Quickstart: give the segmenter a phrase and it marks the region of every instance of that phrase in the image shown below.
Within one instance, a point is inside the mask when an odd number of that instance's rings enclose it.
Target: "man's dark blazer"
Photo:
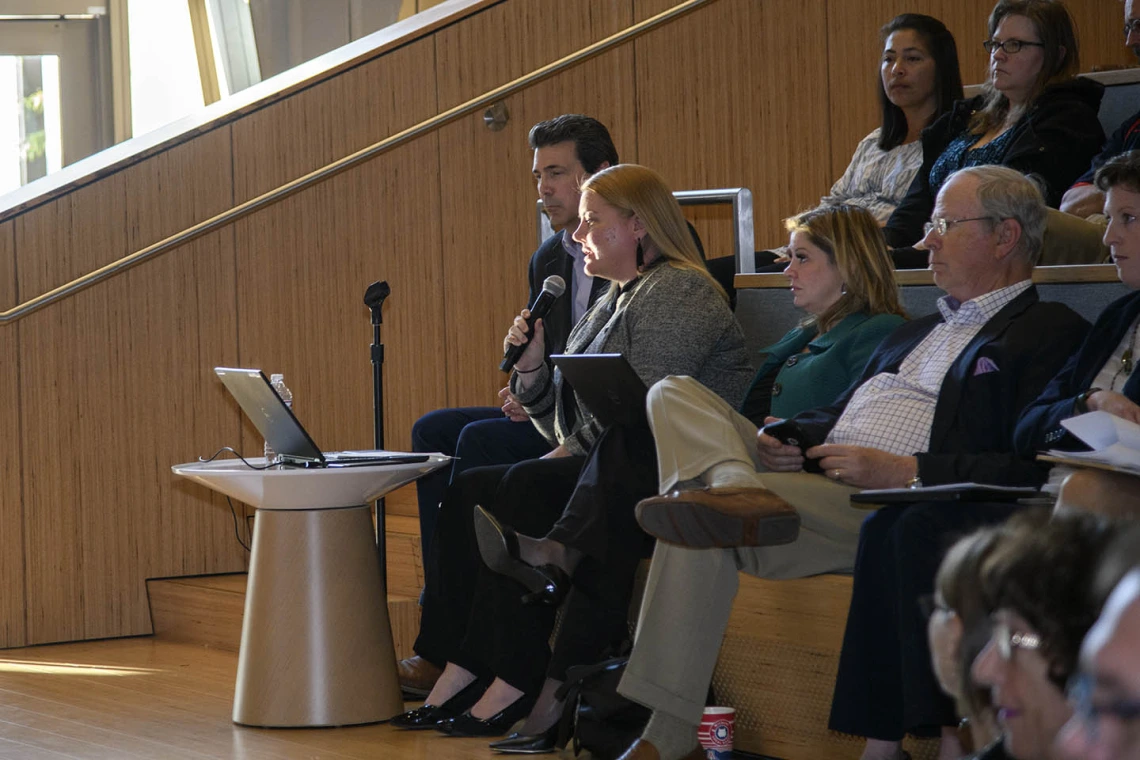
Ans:
[[[1065,305],[1040,302],[1035,287],[1030,287],[992,317],[953,363],[940,388],[927,452],[917,452],[918,472],[924,486],[968,481],[1003,485],[1039,485],[1046,471],[1031,461],[1013,455],[1013,431],[1021,410],[1034,400],[1085,337],[1089,323]],[[795,417],[812,445],[823,443],[857,387],[881,372],[897,373],[902,362],[943,318],[939,312],[905,324],[885,339],[870,359],[862,378],[845,392],[834,406],[806,411]]]
[[[553,274],[562,277],[567,287],[566,293],[555,301],[544,321],[546,354],[559,353],[564,351],[569,334],[574,325],[572,313],[573,260],[562,244],[564,234],[557,232],[543,242],[531,257],[528,272],[530,288],[528,308],[533,305],[541,291],[544,280]],[[592,281],[592,287],[589,302],[592,305],[600,293],[609,286],[609,281],[596,277]]]
[[[1098,318],[1083,344],[1038,398],[1026,409],[1017,426],[1015,434],[1015,450],[1024,456],[1032,456],[1043,449],[1088,449],[1079,440],[1067,432],[1060,424],[1062,420],[1076,415],[1075,404],[1076,396],[1090,388],[1097,375],[1140,315],[1140,293],[1131,293],[1110,304]],[[1133,371],[1119,391],[1134,402],[1140,403],[1140,372]]]

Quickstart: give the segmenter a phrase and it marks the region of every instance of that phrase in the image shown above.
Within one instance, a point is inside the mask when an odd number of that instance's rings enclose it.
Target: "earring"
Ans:
[[[636,256],[636,265],[639,270],[643,268],[644,264],[644,255],[641,238],[637,239]]]
[[[843,283],[841,285],[841,295],[845,295],[847,294],[847,290],[846,285],[847,284]]]

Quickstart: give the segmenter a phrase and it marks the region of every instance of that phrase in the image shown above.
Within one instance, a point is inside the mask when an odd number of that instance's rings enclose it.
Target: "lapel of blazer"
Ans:
[[[1011,322],[1039,300],[1035,286],[1031,285],[986,322],[954,362],[943,381],[937,402],[932,426],[929,451],[940,450],[942,440],[951,427],[958,412],[965,385],[972,375],[979,351],[1002,335]],[[1012,369],[999,367],[999,371]],[[988,410],[975,410],[980,414]]]
[[[1091,366],[1087,369],[1088,377],[1081,387],[1086,388],[1091,386],[1104,363],[1111,356],[1122,339],[1134,337],[1131,328],[1140,313],[1140,293],[1135,293],[1122,311],[1113,331],[1099,329],[1090,334],[1090,340],[1097,340],[1102,344],[1100,352],[1103,357],[1098,366]],[[1140,371],[1134,369],[1120,391],[1132,401],[1140,401]],[[1133,363],[1140,363],[1140,357],[1136,356],[1136,349],[1134,345],[1133,350]]]

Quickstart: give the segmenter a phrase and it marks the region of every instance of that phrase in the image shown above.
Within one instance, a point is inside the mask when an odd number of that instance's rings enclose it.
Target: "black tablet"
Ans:
[[[550,357],[582,402],[604,427],[616,424],[631,425],[646,424],[646,406],[647,387],[622,354],[557,354]]]

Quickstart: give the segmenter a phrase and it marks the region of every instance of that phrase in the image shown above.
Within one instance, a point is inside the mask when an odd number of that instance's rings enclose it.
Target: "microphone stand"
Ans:
[[[374,444],[375,449],[382,450],[384,446],[383,407],[383,373],[384,347],[381,341],[382,308],[384,300],[390,295],[391,289],[386,281],[377,281],[367,287],[363,302],[371,310],[371,322],[373,329],[373,340],[370,353],[373,372]],[[387,588],[385,504],[384,498],[380,497],[375,503],[377,540],[383,589]]]

